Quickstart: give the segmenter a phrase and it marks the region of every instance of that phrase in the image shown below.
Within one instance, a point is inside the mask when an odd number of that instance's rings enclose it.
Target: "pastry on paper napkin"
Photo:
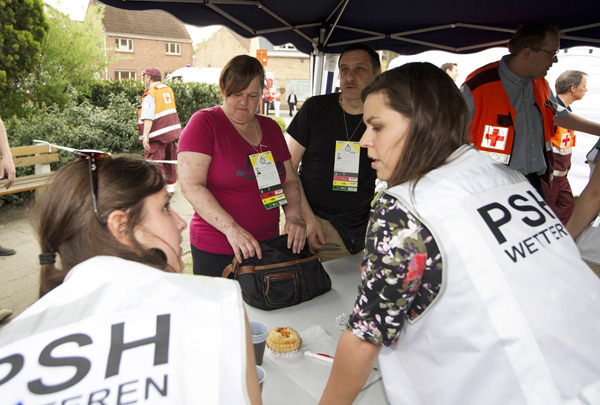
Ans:
[[[334,356],[337,343],[320,325],[314,325],[300,333],[302,340],[302,347],[298,354],[291,357],[279,357],[270,353],[266,354],[281,371],[286,374],[299,385],[318,400],[321,396],[328,380],[332,364],[304,356],[303,351],[310,351],[316,353],[323,353]],[[366,386],[382,378],[379,371],[373,370],[370,375],[365,385]]]

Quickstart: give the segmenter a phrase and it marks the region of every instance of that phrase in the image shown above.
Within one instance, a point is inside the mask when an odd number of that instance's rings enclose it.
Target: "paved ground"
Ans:
[[[0,246],[15,248],[17,252],[14,256],[0,257],[0,308],[10,308],[15,312],[11,317],[0,323],[0,327],[8,322],[38,299],[39,283],[39,265],[38,256],[40,251],[30,216],[34,203],[31,201],[25,205],[5,207],[0,208]],[[193,214],[193,209],[178,189],[172,200],[172,206],[188,224]],[[184,238],[182,245],[184,252],[184,260],[190,253],[189,234],[187,229],[183,234]],[[287,111],[281,110],[281,116],[288,125],[291,121]]]

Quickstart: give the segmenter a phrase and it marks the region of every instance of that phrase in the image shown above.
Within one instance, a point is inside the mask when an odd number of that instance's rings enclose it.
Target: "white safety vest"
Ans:
[[[579,257],[576,246],[561,223],[520,173],[498,164],[469,147],[462,147],[451,156],[452,161],[427,175],[417,183],[413,200],[409,193],[409,185],[404,183],[386,191],[403,202],[432,232],[443,258],[443,284],[439,295],[423,314],[406,325],[397,344],[382,349],[379,359],[388,398],[391,404],[459,404],[463,405],[500,404],[600,404],[600,280]]]
[[[226,279],[166,273],[142,264],[113,257],[100,256],[90,259],[72,269],[63,284],[42,298],[0,330],[0,404],[51,404],[126,403],[147,404],[238,404],[249,403],[246,386],[246,353],[244,312],[238,283]]]

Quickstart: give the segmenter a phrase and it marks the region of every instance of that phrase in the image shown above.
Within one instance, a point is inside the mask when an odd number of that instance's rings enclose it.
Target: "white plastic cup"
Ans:
[[[258,366],[256,366],[257,373],[261,391],[262,393],[263,383],[264,382],[266,375],[266,373],[262,367]]]
[[[265,345],[269,330],[267,325],[261,322],[254,321],[250,322],[250,327],[254,348],[256,364],[260,366],[262,365],[264,354],[265,349]]]

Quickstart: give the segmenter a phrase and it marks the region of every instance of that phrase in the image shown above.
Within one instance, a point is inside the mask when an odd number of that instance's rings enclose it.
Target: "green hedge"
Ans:
[[[217,85],[202,83],[194,83],[168,82],[167,84],[173,89],[179,117],[183,126],[185,126],[193,114],[198,110],[214,106],[221,103],[221,96]],[[78,98],[79,103],[87,101],[94,106],[108,108],[111,95],[120,94],[135,106],[139,105],[145,87],[141,81],[131,79],[129,80],[104,80],[96,82],[87,89],[85,94],[80,94]],[[134,107],[134,111],[137,115],[137,109]]]
[[[3,118],[11,147],[30,145],[37,139],[64,146],[80,149],[95,149],[115,153],[126,153],[143,154],[143,147],[138,143],[137,110],[144,88],[141,82],[133,80],[117,81],[97,81],[87,89],[85,93],[77,96],[78,105],[71,105],[61,110],[57,106],[37,107],[32,104],[24,106],[27,111],[26,118]],[[179,116],[183,126],[187,123],[192,114],[198,110],[222,103],[218,86],[199,83],[171,83],[174,92]],[[30,196],[32,192],[25,192],[0,197],[0,207],[6,204],[21,202]],[[53,171],[75,159],[73,155],[67,152],[60,152],[60,162],[52,164]],[[17,168],[17,176],[25,175],[33,173],[33,167]]]
[[[77,95],[77,105],[71,105],[61,110],[57,106],[37,107],[32,104],[24,106],[26,118],[3,118],[8,134],[11,147],[32,145],[34,138],[63,146],[80,149],[93,149],[116,153],[130,153],[143,155],[143,147],[138,143],[137,110],[144,88],[143,83],[135,80],[99,80],[87,88],[85,92]],[[221,104],[221,97],[218,86],[201,83],[189,83],[173,82],[169,84],[174,92],[180,121],[184,127],[193,114],[199,110]],[[28,198],[33,192],[24,192],[0,197],[0,206],[21,202]],[[67,152],[59,152],[60,161],[51,165],[53,171],[75,159],[73,155]],[[33,174],[33,167],[17,168],[17,176]],[[284,134],[287,128],[282,118],[272,117],[280,126]]]
[[[172,87],[175,97],[179,118],[183,126],[185,126],[193,114],[199,110],[222,104],[222,99],[218,86],[213,84],[199,83],[170,82],[166,83]]]

